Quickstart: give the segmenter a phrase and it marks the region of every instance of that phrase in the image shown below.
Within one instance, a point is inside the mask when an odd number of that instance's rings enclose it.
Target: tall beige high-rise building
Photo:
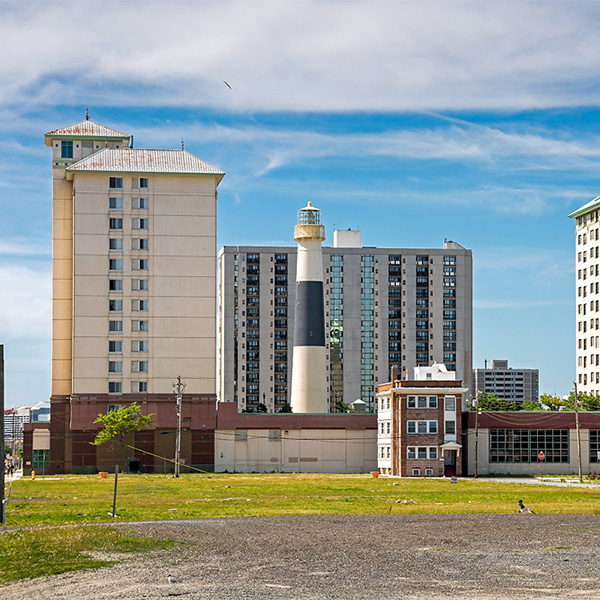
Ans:
[[[178,374],[186,382],[186,393],[215,398],[216,374],[216,224],[217,188],[225,173],[184,150],[133,149],[131,136],[93,122],[86,117],[85,121],[46,133],[45,142],[52,150],[53,210],[52,377],[52,399],[106,398],[109,402],[172,395],[172,384]]]

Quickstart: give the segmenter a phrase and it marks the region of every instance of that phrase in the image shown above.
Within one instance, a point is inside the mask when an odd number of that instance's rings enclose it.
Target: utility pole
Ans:
[[[475,408],[475,445],[474,468],[474,478],[477,479],[478,477],[478,440],[479,418],[479,412],[478,399],[477,395],[472,404]]]
[[[5,402],[4,391],[5,387],[4,382],[4,345],[0,343],[0,446],[2,459],[0,463],[0,525],[5,525],[5,453],[4,449],[5,445],[4,432],[4,408]]]
[[[180,467],[179,462],[180,458],[181,442],[182,414],[182,395],[187,384],[181,382],[181,376],[178,374],[176,383],[172,384],[174,392],[176,395],[177,405],[176,403],[177,423],[176,445],[175,458],[174,477],[180,477]]]
[[[581,450],[581,441],[580,430],[579,417],[578,404],[579,404],[577,388],[577,384],[574,380],[575,400],[575,417],[577,440],[578,469],[579,481],[582,482],[582,473]]]

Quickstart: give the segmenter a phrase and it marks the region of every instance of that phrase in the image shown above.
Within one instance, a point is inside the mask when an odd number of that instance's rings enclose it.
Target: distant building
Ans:
[[[447,371],[444,365],[435,364],[430,367],[415,367],[413,379],[397,380],[397,370],[393,369],[391,383],[379,385],[378,400],[378,434],[377,445],[378,467],[381,474],[385,475],[407,477],[429,476],[433,477],[462,475],[461,451],[463,446],[461,417],[466,389],[462,387],[462,382],[456,379],[456,373]]]
[[[576,367],[578,391],[590,395],[600,395],[600,202],[600,195],[569,215],[575,222],[576,287],[575,291],[576,313],[575,318],[576,330]]]
[[[5,445],[13,447],[12,446],[22,443],[23,439],[23,432],[24,424],[30,422],[31,418],[31,413],[27,407],[20,407],[16,408],[4,409],[4,437]]]
[[[493,394],[500,398],[508,401],[523,402],[539,402],[539,369],[519,369],[509,368],[507,360],[492,360],[488,369],[487,362],[484,369],[474,369],[473,388],[477,393]]]
[[[341,230],[333,233],[333,247],[322,247],[323,259],[328,400],[331,412],[337,412],[342,402],[349,405],[358,398],[365,402],[367,412],[374,412],[376,387],[389,379],[390,367],[395,366],[406,376],[414,367],[442,363],[470,388],[472,373],[472,253],[455,242],[447,241],[441,249],[377,248],[361,246],[361,231]],[[226,246],[220,250],[218,391],[220,401],[235,402],[240,410],[255,408],[263,401],[270,412],[278,412],[284,404],[289,403],[296,296],[297,248],[288,246]]]
[[[23,441],[24,424],[29,423],[48,423],[50,419],[50,403],[46,401],[41,401],[30,407],[25,406],[7,409],[4,412],[4,434],[5,444],[9,446],[16,444],[21,444]]]

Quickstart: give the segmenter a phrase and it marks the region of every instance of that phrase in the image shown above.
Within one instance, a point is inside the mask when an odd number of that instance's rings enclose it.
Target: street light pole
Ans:
[[[180,477],[180,467],[179,463],[180,459],[181,441],[182,415],[182,394],[186,387],[185,383],[182,383],[180,374],[179,376],[178,374],[176,383],[172,384],[174,392],[176,395],[177,405],[176,403],[177,423],[176,448],[175,457],[174,477]]]

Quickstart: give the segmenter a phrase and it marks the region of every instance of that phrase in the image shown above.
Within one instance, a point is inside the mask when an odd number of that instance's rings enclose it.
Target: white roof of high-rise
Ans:
[[[89,137],[96,139],[118,139],[129,140],[131,136],[127,134],[118,131],[99,124],[93,121],[87,119],[78,123],[54,130],[49,132],[44,135],[46,145],[50,145],[52,139],[58,137],[66,139],[73,138]]]
[[[66,170],[68,176],[77,173],[97,172],[112,173],[170,174],[199,175],[212,175],[220,178],[224,177],[224,172],[186,151],[182,150],[130,149],[105,148],[69,166]]]
[[[600,207],[600,196],[590,201],[575,211],[568,215],[570,219],[571,218],[575,218],[585,214],[593,210],[598,210]]]

